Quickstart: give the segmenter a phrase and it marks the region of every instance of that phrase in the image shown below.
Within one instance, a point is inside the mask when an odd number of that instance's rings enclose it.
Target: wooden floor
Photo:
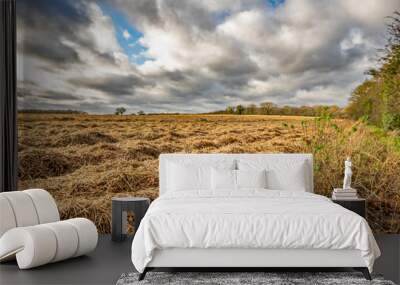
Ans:
[[[87,256],[80,257],[28,270],[19,270],[15,262],[11,262],[0,264],[0,285],[19,284],[115,284],[121,274],[125,272],[130,272],[135,271],[130,259],[130,249],[131,241],[127,241],[119,243],[112,242],[109,235],[102,235],[99,239],[98,247],[95,251]],[[376,261],[374,271],[376,273],[383,274],[385,278],[393,281],[399,285],[400,279],[400,235],[378,235],[376,238],[382,252],[382,256]]]

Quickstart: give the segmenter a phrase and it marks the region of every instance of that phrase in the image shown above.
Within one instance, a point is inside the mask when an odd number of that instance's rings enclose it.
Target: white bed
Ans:
[[[132,246],[132,261],[137,270],[142,273],[140,280],[148,270],[155,267],[264,267],[352,267],[360,269],[368,279],[372,269],[374,261],[381,254],[366,220],[361,217],[332,202],[327,198],[313,193],[313,163],[311,154],[162,154],[160,158],[160,197],[153,202],[137,230]],[[202,184],[205,179],[201,175],[190,177],[183,167],[172,173],[170,169],[179,164],[189,168],[193,165],[201,167],[218,167],[222,164],[233,164],[233,169],[256,172],[258,167],[265,167],[267,172],[268,189],[252,188],[218,190],[205,188]],[[194,189],[185,189],[184,183],[173,183],[172,179],[189,183],[197,178],[199,186]],[[240,182],[237,175],[235,182]],[[303,186],[295,189],[297,184]]]

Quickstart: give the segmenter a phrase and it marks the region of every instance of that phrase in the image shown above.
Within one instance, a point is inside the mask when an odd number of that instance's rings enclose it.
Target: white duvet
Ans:
[[[359,249],[367,267],[372,271],[374,260],[380,255],[380,251],[372,234],[370,227],[362,217],[332,202],[326,197],[306,192],[286,191],[256,190],[242,191],[222,193],[218,196],[186,191],[177,195],[173,193],[164,195],[153,202],[141,223],[134,238],[132,246],[132,261],[136,269],[141,273],[152,258],[155,249],[176,248],[261,248],[342,249]]]

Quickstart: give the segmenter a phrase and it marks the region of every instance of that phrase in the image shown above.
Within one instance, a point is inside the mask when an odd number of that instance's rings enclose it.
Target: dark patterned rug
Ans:
[[[382,276],[377,275],[373,275],[373,281],[366,280],[361,273],[357,272],[267,272],[148,272],[144,280],[138,282],[138,273],[134,273],[122,274],[117,283],[117,285],[155,284],[159,285],[168,284],[177,284],[181,285],[186,284],[211,284],[215,285],[248,284],[286,285],[309,284],[346,285],[354,284],[383,285],[396,285],[392,281],[384,280]]]

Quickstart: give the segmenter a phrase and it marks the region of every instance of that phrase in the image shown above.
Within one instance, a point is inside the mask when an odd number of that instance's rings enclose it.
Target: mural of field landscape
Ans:
[[[368,202],[368,221],[375,232],[400,233],[400,13],[400,3],[396,0],[365,0],[361,7],[358,0],[225,0],[221,1],[131,0],[19,0],[17,4],[18,30],[19,182],[19,189],[34,187],[47,189],[55,198],[63,218],[82,216],[93,220],[101,232],[110,232],[111,197],[133,195],[154,198],[158,197],[158,156],[162,153],[180,152],[201,153],[226,153],[305,152],[314,154],[315,193],[330,196],[333,187],[340,187],[343,179],[343,162],[347,155],[352,157],[354,169],[353,185]]]

